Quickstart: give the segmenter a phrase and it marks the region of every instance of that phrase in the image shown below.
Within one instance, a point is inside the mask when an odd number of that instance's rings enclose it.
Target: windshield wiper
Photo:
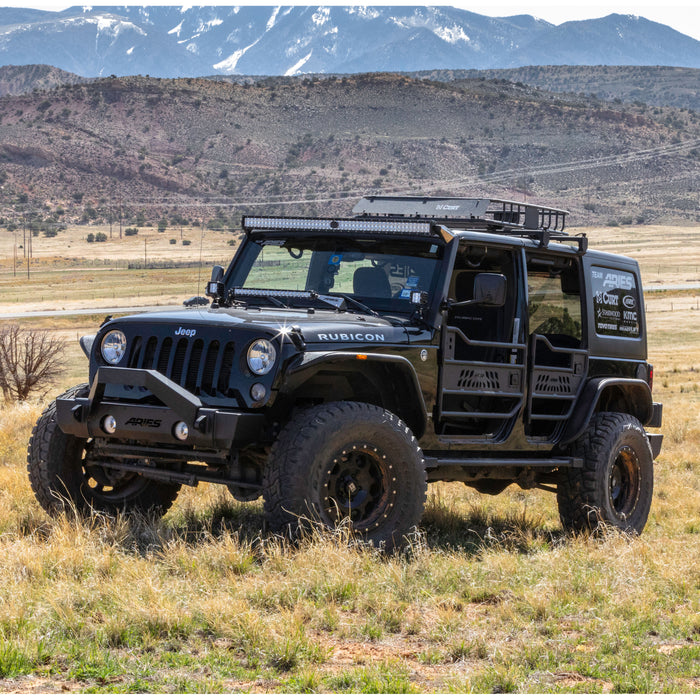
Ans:
[[[358,309],[367,314],[375,316],[380,316],[377,312],[347,294],[338,292],[327,295],[322,295],[315,291],[311,291],[312,297],[325,303],[337,310],[341,309],[338,304],[333,303],[332,299],[344,300],[345,302],[353,305]]]
[[[269,301],[274,305],[279,308],[289,308],[289,306],[276,297],[271,295],[265,295],[264,298]]]

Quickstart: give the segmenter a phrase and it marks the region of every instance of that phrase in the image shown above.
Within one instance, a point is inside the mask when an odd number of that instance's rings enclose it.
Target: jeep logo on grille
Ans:
[[[188,329],[181,327],[180,327],[175,331],[174,335],[179,336],[193,337],[196,333],[196,329]]]

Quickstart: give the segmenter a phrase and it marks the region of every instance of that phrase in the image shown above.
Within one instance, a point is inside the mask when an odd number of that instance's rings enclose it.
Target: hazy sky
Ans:
[[[654,2],[627,0],[589,0],[573,6],[566,0],[467,0],[450,3],[442,1],[431,4],[440,5],[452,4],[463,9],[490,16],[505,16],[519,14],[530,14],[555,24],[560,24],[567,21],[601,17],[614,13],[639,15],[648,19],[668,25],[700,41],[700,10],[697,2],[674,0],[667,2],[660,0]],[[54,10],[64,9],[72,5],[79,5],[80,1],[68,2],[57,0],[12,0],[4,6],[29,7]],[[425,3],[396,0],[384,0],[373,4],[382,5],[420,5]],[[176,5],[183,4],[170,0],[159,0],[139,2],[130,2],[126,4]],[[241,2],[242,5],[274,5],[274,0],[257,0],[253,2]],[[101,0],[92,6],[125,4],[119,0]],[[196,4],[218,4],[235,5],[232,0],[222,3],[209,0],[196,0]],[[334,0],[323,4],[342,5],[355,4],[350,0],[342,1]],[[287,2],[284,4],[320,4],[310,0],[306,2]]]

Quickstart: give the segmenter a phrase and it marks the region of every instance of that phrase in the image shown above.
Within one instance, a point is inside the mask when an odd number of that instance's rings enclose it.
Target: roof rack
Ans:
[[[394,196],[368,196],[362,198],[354,208],[352,212],[362,218],[382,216],[413,218],[425,218],[456,228],[463,226],[467,223],[471,231],[475,228],[503,231],[553,231],[562,232],[565,227],[568,211],[526,203],[500,199],[484,198],[477,198]]]
[[[502,199],[367,196],[361,199],[352,211],[357,216],[352,219],[343,218],[243,216],[242,225],[247,234],[256,231],[322,232],[349,235],[368,232],[391,236],[411,234],[448,240],[461,230],[480,231],[525,237],[536,240],[543,248],[553,241],[576,243],[579,253],[585,253],[588,242],[586,236],[574,238],[563,232],[568,211]]]

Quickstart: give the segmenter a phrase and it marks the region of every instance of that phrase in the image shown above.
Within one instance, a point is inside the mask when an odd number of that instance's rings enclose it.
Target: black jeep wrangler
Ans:
[[[652,367],[647,363],[646,330],[639,266],[633,259],[587,249],[587,238],[564,234],[567,211],[496,199],[367,197],[347,219],[248,216],[243,219],[244,240],[227,270],[215,266],[206,293],[214,299],[208,308],[136,315],[105,321],[96,335],[80,339],[90,363],[90,381],[59,396],[39,418],[28,448],[28,472],[37,499],[51,513],[66,506],[104,511],[168,509],[182,485],[206,481],[224,484],[235,498],[246,501],[263,497],[266,517],[273,530],[292,531],[304,523],[330,527],[345,520],[359,537],[391,549],[420,522],[429,481],[459,481],[487,494],[498,494],[510,484],[556,492],[562,524],[570,531],[592,530],[602,523],[639,534],[646,523],[652,498],[654,460],[663,438],[644,429],[661,425],[661,405],[652,401]]]

